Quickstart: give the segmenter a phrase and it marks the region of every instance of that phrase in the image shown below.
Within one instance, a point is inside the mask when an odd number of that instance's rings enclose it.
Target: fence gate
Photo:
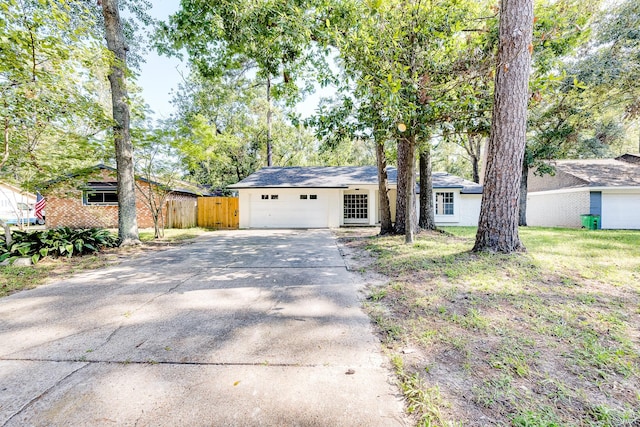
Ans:
[[[195,201],[191,199],[189,200],[171,200],[167,201],[167,205],[165,226],[169,228],[185,229],[197,226],[197,207]]]
[[[198,226],[202,227],[218,229],[239,229],[239,201],[237,197],[198,197],[198,207],[197,220]]]

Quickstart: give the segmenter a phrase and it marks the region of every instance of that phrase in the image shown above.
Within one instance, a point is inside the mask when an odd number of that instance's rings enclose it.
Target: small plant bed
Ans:
[[[3,236],[0,240],[0,261],[8,260],[9,264],[19,258],[30,258],[34,264],[48,256],[54,257],[80,255],[95,253],[102,249],[117,246],[117,237],[106,230],[97,228],[83,229],[72,229],[64,227],[49,230],[31,231],[16,231],[12,233],[13,242],[8,246]]]
[[[366,251],[373,257],[371,266],[388,279],[388,284],[371,289],[365,307],[378,328],[385,349],[396,370],[409,412],[415,414],[418,425],[600,426],[640,426],[640,231],[594,231],[559,229],[525,228],[519,233],[529,252],[510,256],[470,253],[475,234],[475,228],[448,228],[446,233],[421,233],[414,245],[404,245],[404,237],[342,237],[344,245]]]
[[[80,229],[58,228],[56,229],[32,231],[16,231],[12,233],[13,241],[8,248],[3,235],[0,239],[0,261],[4,261],[9,264],[0,266],[0,297],[7,295],[20,290],[34,287],[45,282],[47,278],[61,271],[70,272],[77,270],[79,266],[93,268],[104,264],[97,261],[96,253],[101,250],[117,246],[117,238],[106,230],[98,229]],[[12,265],[18,258],[28,258],[34,265],[29,267]],[[93,255],[85,258],[81,261],[69,262],[59,261],[88,254]]]

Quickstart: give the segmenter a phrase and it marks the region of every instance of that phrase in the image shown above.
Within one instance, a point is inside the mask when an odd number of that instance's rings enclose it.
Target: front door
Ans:
[[[343,202],[344,220],[344,225],[355,224],[369,224],[368,211],[368,193],[345,193]]]

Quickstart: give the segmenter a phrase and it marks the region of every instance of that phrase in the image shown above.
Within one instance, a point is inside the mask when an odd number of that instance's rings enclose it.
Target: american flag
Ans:
[[[34,213],[35,217],[39,219],[43,219],[44,218],[43,211],[45,207],[46,203],[45,198],[38,192],[37,191],[36,198],[35,209]]]

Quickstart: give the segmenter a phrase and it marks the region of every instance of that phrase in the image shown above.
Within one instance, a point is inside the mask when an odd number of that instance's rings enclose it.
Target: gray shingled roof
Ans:
[[[584,160],[563,160],[554,162],[556,169],[565,173],[572,175],[584,182],[586,186],[593,187],[607,187],[640,186],[640,165],[628,162],[611,159],[588,159]]]
[[[117,172],[116,168],[101,163],[87,168],[77,170],[68,174],[46,182],[42,185],[43,189],[71,178],[83,175],[89,175],[94,170],[108,170],[113,172]],[[179,180],[174,180],[170,188],[171,192],[177,192],[197,196],[206,196],[210,195],[210,191],[207,189],[195,184]],[[153,185],[164,186],[164,184],[153,180],[149,180],[136,174],[136,179],[153,184]]]
[[[434,172],[432,175],[433,182],[432,187],[437,189],[442,188],[460,188],[462,194],[482,194],[483,186],[473,182],[454,175],[449,174],[445,172]]]
[[[354,185],[378,185],[377,168],[373,166],[342,166],[338,167],[267,167],[261,169],[239,182],[228,187],[232,189],[259,188],[347,188]],[[482,186],[455,176],[442,172],[435,172],[433,176],[433,188],[460,188],[463,193],[481,194]],[[389,183],[395,185],[397,181],[397,169],[389,166],[387,170]]]

